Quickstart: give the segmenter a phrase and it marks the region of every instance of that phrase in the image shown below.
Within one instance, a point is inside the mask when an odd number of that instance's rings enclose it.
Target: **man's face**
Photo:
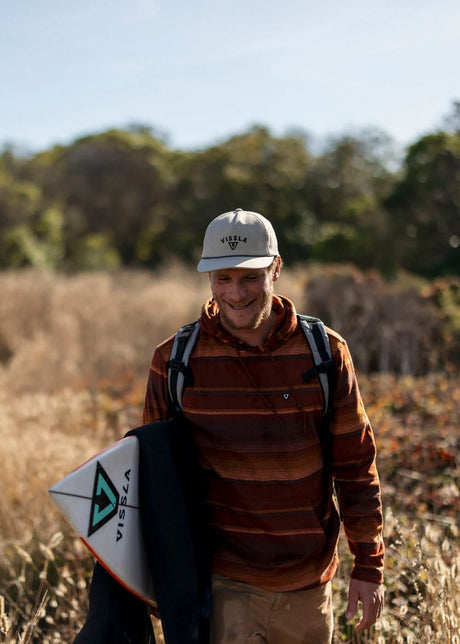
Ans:
[[[210,273],[212,293],[219,307],[222,324],[231,331],[250,331],[258,329],[261,323],[269,318],[271,311],[273,291],[273,284],[278,274],[270,267],[262,269],[250,269],[236,268],[216,270]]]

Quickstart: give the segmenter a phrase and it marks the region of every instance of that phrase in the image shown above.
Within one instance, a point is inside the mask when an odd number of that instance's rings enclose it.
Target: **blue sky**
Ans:
[[[38,151],[57,143],[67,143],[85,134],[134,123],[148,124],[166,134],[172,147],[187,149],[205,147],[256,124],[267,125],[275,136],[295,127],[320,138],[366,127],[380,127],[403,146],[439,126],[455,100],[460,100],[460,2],[456,0],[242,0],[72,0],[3,0],[0,4],[0,145],[9,142]]]

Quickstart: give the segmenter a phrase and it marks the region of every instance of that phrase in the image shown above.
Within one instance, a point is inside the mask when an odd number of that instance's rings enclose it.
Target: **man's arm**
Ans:
[[[169,410],[170,405],[168,389],[167,374],[167,361],[162,353],[168,350],[163,345],[156,348],[151,362],[146,390],[143,413],[143,420],[144,424],[168,419],[170,417]]]
[[[332,445],[332,471],[343,516],[344,526],[350,549],[355,558],[349,589],[349,600],[347,615],[355,615],[359,601],[363,604],[363,617],[358,626],[360,631],[374,623],[380,613],[383,601],[383,564],[384,560],[383,527],[383,520],[379,480],[376,465],[376,447],[372,428],[364,408],[351,358],[346,344],[343,340],[338,342],[334,358],[336,364],[337,376],[334,398],[334,417],[331,423]]]

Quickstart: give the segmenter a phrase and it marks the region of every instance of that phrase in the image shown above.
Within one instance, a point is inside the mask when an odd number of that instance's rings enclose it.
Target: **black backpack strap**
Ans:
[[[333,360],[329,339],[323,322],[317,318],[298,314],[297,317],[312,352],[314,366],[302,374],[305,381],[309,380],[313,377],[318,377],[321,386],[323,397],[323,421],[319,430],[319,437],[323,452],[323,456],[326,466],[324,470],[327,485],[331,486],[331,492],[335,498],[340,518],[342,520],[342,514],[335,489],[334,481],[329,475],[329,467],[332,457],[332,435],[330,431],[330,422],[334,412],[332,402],[335,378],[335,364]]]
[[[323,395],[323,417],[329,419],[332,414],[332,401],[334,366],[329,339],[323,322],[317,318],[299,314],[296,316],[309,345],[313,358],[314,366],[302,374],[305,381],[309,381],[312,377],[318,377]]]
[[[175,414],[181,414],[183,410],[182,401],[182,397],[184,388],[191,384],[193,377],[190,369],[188,366],[189,359],[199,331],[199,322],[196,321],[183,327],[177,332],[173,342],[170,358],[167,365],[168,369],[168,387],[172,408]]]

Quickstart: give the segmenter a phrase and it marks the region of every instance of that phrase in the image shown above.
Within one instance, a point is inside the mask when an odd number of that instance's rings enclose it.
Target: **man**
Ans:
[[[196,443],[206,482],[206,497],[212,533],[212,643],[320,644],[332,641],[331,581],[338,564],[336,548],[340,522],[331,487],[334,480],[346,533],[355,561],[350,581],[347,619],[355,615],[359,601],[364,609],[357,630],[369,628],[379,616],[383,606],[383,568],[382,513],[373,432],[364,409],[347,344],[338,334],[327,328],[335,367],[334,414],[327,429],[323,425],[321,388],[317,377],[307,381],[302,376],[313,364],[312,356],[297,319],[293,302],[274,294],[274,284],[279,278],[282,264],[273,227],[262,215],[238,209],[219,216],[208,225],[198,272],[208,272],[213,297],[203,305],[199,333],[189,361],[194,380],[183,393],[183,414]],[[144,423],[167,418],[171,414],[167,380],[167,367],[173,341],[171,337],[155,349],[149,376],[144,411]],[[321,434],[327,430],[330,448],[325,453]]]

